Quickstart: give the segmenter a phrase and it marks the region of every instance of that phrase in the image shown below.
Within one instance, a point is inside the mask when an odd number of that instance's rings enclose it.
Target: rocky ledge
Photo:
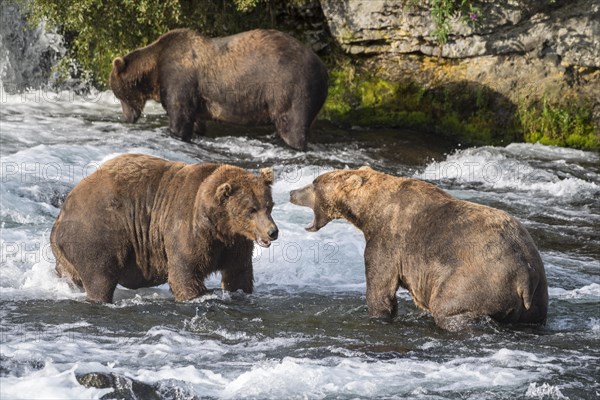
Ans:
[[[488,92],[494,92],[513,103],[516,109],[528,110],[532,106],[537,106],[539,117],[552,105],[558,120],[569,114],[573,120],[583,120],[585,115],[592,127],[577,127],[573,124],[565,125],[562,130],[586,130],[591,149],[600,142],[600,3],[596,0],[542,0],[470,1],[478,10],[475,23],[468,23],[463,17],[450,20],[447,43],[440,45],[435,36],[436,25],[429,8],[424,6],[425,2],[400,0],[319,0],[332,36],[348,56],[364,60],[362,64],[390,82],[413,81],[427,90],[449,84],[473,85]],[[528,121],[517,121],[521,128]],[[540,138],[534,135],[530,139]]]

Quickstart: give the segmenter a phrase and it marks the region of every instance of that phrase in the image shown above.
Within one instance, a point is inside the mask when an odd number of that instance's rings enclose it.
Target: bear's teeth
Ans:
[[[256,240],[259,245],[259,246],[264,247],[269,247],[271,243],[271,241],[269,240],[264,240],[261,238],[259,238]]]

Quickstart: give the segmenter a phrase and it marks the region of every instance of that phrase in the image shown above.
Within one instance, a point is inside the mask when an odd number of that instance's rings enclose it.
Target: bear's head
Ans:
[[[272,241],[278,238],[278,229],[271,215],[273,204],[271,189],[271,185],[273,181],[273,170],[269,168],[261,169],[258,176],[238,167],[228,166],[221,166],[206,181],[209,193],[204,193],[201,201],[205,204],[210,204],[207,210],[212,214],[207,217],[213,221],[219,234],[224,240],[239,235],[256,242],[263,247],[269,247]]]
[[[109,80],[109,84],[115,96],[120,100],[125,121],[128,123],[135,123],[141,115],[147,100],[155,97],[153,94],[156,90],[150,78],[148,71],[151,67],[140,61],[135,56],[133,52],[124,57],[119,57],[115,58]]]
[[[305,187],[290,191],[290,200],[292,204],[312,208],[314,215],[313,221],[304,229],[312,232],[316,232],[334,219],[344,218],[356,224],[356,217],[355,213],[360,207],[369,206],[362,200],[365,194],[362,190],[372,174],[377,173],[369,167],[362,167],[357,170],[336,170],[320,175],[310,184]]]

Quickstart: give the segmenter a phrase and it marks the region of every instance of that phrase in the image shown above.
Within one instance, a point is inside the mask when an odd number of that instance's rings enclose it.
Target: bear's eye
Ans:
[[[258,212],[258,210],[254,207],[253,207],[249,210],[250,214],[254,214]]]

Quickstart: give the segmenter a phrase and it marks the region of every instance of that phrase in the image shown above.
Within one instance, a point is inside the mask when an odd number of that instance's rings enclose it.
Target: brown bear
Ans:
[[[272,169],[262,169],[259,177],[236,166],[213,164],[187,164],[139,154],[125,154],[106,162],[99,169],[76,185],[67,197],[51,232],[51,247],[56,259],[56,269],[59,275],[68,277],[84,289],[90,302],[111,303],[116,284],[132,289],[154,286],[168,282],[176,300],[183,301],[195,298],[206,292],[204,279],[213,272],[221,271],[223,289],[230,291],[242,290],[250,294],[253,289],[253,268],[252,263],[253,241],[266,248],[278,235],[278,230],[271,216],[273,204],[270,186],[273,180]]]
[[[314,211],[314,221],[305,229],[316,232],[333,219],[344,218],[361,230],[366,238],[365,259],[368,310],[371,317],[389,319],[397,313],[396,292],[401,285],[410,292],[417,306],[431,312],[438,326],[448,330],[458,330],[486,316],[502,322],[544,324],[546,319],[548,303],[548,288],[543,264],[533,240],[521,223],[501,210],[457,199],[432,184],[415,179],[395,177],[363,167],[358,170],[338,170],[319,175],[312,184],[289,193],[292,204],[309,207]]]
[[[109,82],[115,96],[120,100],[126,122],[133,123],[138,119],[147,100],[152,99],[161,102],[169,117],[171,133],[185,141],[191,140],[194,132],[202,136],[205,131],[205,120],[210,119],[240,125],[260,125],[273,123],[278,134],[291,148],[305,151],[308,131],[328,95],[328,76],[326,68],[315,53],[287,34],[274,30],[259,29],[225,37],[207,38],[189,29],[177,29],[164,34],[153,43],[114,60]]]

